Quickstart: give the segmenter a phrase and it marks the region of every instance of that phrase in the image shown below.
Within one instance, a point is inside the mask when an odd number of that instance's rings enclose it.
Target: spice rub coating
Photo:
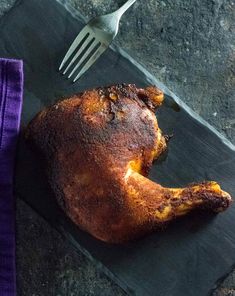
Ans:
[[[154,159],[158,158],[166,148],[168,138],[163,135],[154,112],[163,103],[163,93],[155,87],[151,86],[144,89],[128,84],[123,84],[89,90],[61,101],[41,111],[29,124],[26,131],[26,137],[40,152],[45,160],[48,176],[51,186],[60,205],[69,217],[81,228],[100,240],[112,243],[118,243],[130,240],[144,235],[164,225],[176,217],[184,215],[195,209],[202,209],[217,212],[224,210],[228,207],[231,201],[230,195],[221,189],[217,182],[206,182],[199,184],[190,185],[186,188],[165,188],[147,178],[148,173]]]

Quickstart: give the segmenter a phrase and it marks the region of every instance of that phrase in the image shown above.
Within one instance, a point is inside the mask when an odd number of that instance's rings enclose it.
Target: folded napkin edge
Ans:
[[[16,296],[16,275],[15,252],[15,201],[13,193],[13,180],[14,168],[15,152],[19,130],[20,118],[22,108],[23,92],[23,83],[24,79],[23,70],[23,60],[0,58],[0,140],[0,198],[0,217],[4,212],[4,220],[1,221],[0,234],[0,295]]]
[[[17,62],[23,63],[23,60],[21,59],[7,58],[0,58],[0,61],[4,61]]]

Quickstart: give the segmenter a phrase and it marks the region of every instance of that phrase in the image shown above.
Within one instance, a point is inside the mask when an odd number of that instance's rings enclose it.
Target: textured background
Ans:
[[[119,45],[177,94],[197,112],[235,143],[235,22],[235,0],[168,0],[164,1],[150,0],[137,0],[136,4],[123,16],[119,34],[115,42]],[[54,230],[22,201],[17,201],[17,257],[18,279],[18,294],[27,296],[74,295],[125,295],[125,293],[102,274],[81,254],[76,251]],[[124,2],[123,0],[65,0],[80,11],[86,16],[90,17],[112,11]],[[233,272],[215,293],[216,296],[235,296],[235,272]],[[0,0],[0,17],[14,4],[15,0]]]

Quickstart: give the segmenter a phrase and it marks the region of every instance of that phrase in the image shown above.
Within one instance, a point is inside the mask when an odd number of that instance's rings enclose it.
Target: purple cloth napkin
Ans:
[[[15,201],[13,195],[13,177],[14,167],[15,151],[19,129],[20,118],[22,105],[23,81],[23,65],[22,61],[5,59],[0,59],[0,296],[9,296],[16,295],[15,253]]]

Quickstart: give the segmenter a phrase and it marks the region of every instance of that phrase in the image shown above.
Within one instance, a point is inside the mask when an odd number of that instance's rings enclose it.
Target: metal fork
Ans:
[[[108,47],[118,33],[119,23],[121,17],[125,12],[136,0],[129,0],[115,12],[105,15],[94,18],[85,26],[75,39],[66,54],[59,67],[59,71],[63,69],[63,74],[68,74],[68,78],[75,76],[73,82],[77,81],[95,62]]]

